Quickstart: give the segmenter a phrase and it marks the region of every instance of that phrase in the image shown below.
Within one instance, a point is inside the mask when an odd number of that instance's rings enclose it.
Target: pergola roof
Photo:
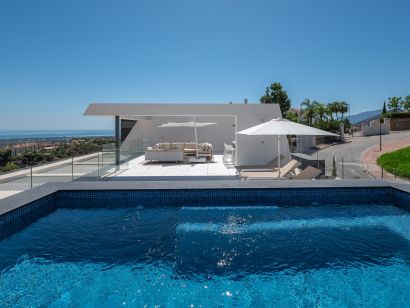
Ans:
[[[271,114],[279,109],[275,104],[210,104],[198,103],[186,104],[176,103],[178,104],[164,103],[91,103],[83,114],[87,116],[120,116],[124,117],[141,116],[234,116],[243,113],[249,114],[250,112]]]

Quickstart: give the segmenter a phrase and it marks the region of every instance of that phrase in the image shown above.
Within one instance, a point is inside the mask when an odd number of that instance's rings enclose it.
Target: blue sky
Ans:
[[[280,81],[288,92],[294,107],[306,97],[324,102],[343,99],[351,104],[353,113],[380,108],[383,100],[390,96],[410,95],[410,0],[379,1],[369,0],[248,0],[173,0],[70,1],[54,0],[0,0],[0,129],[96,129],[113,127],[111,119],[95,119],[81,116],[89,102],[242,102],[246,96],[250,102],[258,102],[269,82]]]

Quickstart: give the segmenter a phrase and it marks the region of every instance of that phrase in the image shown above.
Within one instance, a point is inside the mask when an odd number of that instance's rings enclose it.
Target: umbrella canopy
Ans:
[[[196,157],[198,157],[198,142],[197,131],[197,127],[203,127],[216,124],[218,123],[208,122],[198,122],[196,121],[196,117],[194,117],[194,120],[189,122],[168,122],[160,125],[157,127],[163,128],[182,127],[189,127],[194,128],[195,135],[196,153]]]
[[[294,122],[281,118],[276,118],[264,123],[255,126],[238,132],[236,133],[245,135],[266,136],[278,136],[278,178],[280,178],[280,170],[281,166],[280,161],[280,135],[303,135],[314,136],[318,135],[331,136],[339,136],[339,135],[315,128]]]
[[[276,118],[264,123],[255,126],[238,132],[238,134],[251,135],[306,135],[313,136],[318,135],[335,136],[339,136],[339,135],[315,128],[294,122],[281,118]]]

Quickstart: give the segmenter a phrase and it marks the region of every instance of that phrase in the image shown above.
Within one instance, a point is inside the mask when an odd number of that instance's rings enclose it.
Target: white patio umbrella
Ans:
[[[196,156],[198,159],[198,145],[197,128],[199,127],[203,127],[216,124],[218,123],[208,122],[197,122],[196,120],[196,116],[195,118],[194,116],[193,121],[187,122],[170,122],[162,124],[158,127],[164,128],[179,127],[189,127],[194,128],[195,137],[196,151]]]
[[[339,136],[339,135],[315,128],[301,124],[281,118],[276,118],[269,121],[252,127],[241,131],[237,132],[237,134],[249,135],[262,136],[272,136],[276,135],[278,138],[278,178],[280,178],[280,139],[281,135],[301,135],[314,136],[318,135],[329,136]]]

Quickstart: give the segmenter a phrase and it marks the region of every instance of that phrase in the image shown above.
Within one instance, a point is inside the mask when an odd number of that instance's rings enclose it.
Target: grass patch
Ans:
[[[410,179],[410,147],[406,147],[395,151],[394,152],[386,153],[380,156],[377,160],[378,165],[382,166],[385,170],[400,177]]]

